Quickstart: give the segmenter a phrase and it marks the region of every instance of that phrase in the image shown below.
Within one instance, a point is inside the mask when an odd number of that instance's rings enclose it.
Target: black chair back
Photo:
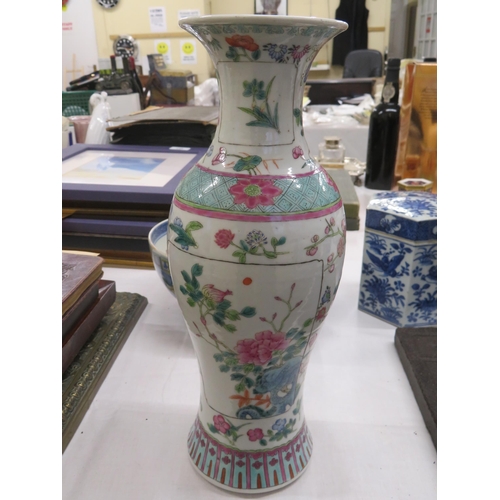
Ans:
[[[355,50],[348,53],[345,59],[343,73],[343,78],[357,78],[380,77],[383,75],[383,59],[382,55],[378,50],[368,49],[362,49],[360,50]]]

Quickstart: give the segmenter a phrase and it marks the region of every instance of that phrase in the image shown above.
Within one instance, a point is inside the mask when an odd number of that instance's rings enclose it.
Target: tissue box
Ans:
[[[370,314],[398,327],[415,327],[437,325],[437,195],[427,192],[397,192],[380,192],[372,198],[367,207],[362,267],[358,306],[359,310]]]

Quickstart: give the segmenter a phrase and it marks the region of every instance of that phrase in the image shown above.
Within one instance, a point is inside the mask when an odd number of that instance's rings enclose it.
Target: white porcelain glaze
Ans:
[[[200,409],[188,440],[189,455],[198,471],[209,481],[230,490],[258,493],[282,487],[297,478],[307,466],[313,446],[305,421],[303,406],[303,383],[312,346],[337,292],[343,266],[346,230],[344,208],[336,185],[310,154],[302,128],[302,98],[307,75],[316,54],[327,41],[347,27],[345,23],[327,19],[268,16],[207,16],[182,20],[179,24],[202,42],[212,57],[220,84],[221,102],[220,122],[205,157],[186,174],[176,190],[170,212],[167,249],[174,289],[198,358],[201,377]]]

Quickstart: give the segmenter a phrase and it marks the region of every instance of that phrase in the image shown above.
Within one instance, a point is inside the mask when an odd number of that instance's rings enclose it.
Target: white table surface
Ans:
[[[348,231],[344,269],[337,296],[319,336],[308,367],[304,391],[304,411],[314,442],[313,456],[304,474],[288,487],[266,495],[277,499],[396,500],[401,499],[428,500],[436,498],[436,453],[394,345],[395,327],[359,311],[357,307],[364,233],[364,208],[374,192],[357,186],[361,207],[361,231]],[[177,304],[154,271],[105,267],[103,278],[116,281],[117,291],[138,293],[148,298],[148,305],[112,367],[62,457],[62,491],[64,500],[141,500],[238,498],[233,494],[206,482],[191,466],[186,444],[188,433],[196,415],[199,398],[199,378],[197,362]]]

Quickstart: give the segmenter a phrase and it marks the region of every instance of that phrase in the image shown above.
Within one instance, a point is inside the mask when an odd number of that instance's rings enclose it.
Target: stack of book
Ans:
[[[133,328],[139,319],[147,304],[147,299],[139,294],[124,292],[116,292],[114,281],[102,279],[104,259],[98,255],[86,253],[68,253],[63,251],[62,258],[62,429],[63,452],[73,437],[92,401]]]
[[[62,252],[62,372],[65,372],[85,344],[115,300],[116,296],[115,283],[112,281],[102,280],[104,259],[96,255],[80,253],[72,253]]]
[[[89,252],[99,254],[107,265],[114,265],[153,269],[153,263],[149,249],[148,234],[155,225],[168,218],[170,206],[176,188],[182,178],[206,153],[207,148],[147,146],[75,144],[62,150],[62,250]]]

